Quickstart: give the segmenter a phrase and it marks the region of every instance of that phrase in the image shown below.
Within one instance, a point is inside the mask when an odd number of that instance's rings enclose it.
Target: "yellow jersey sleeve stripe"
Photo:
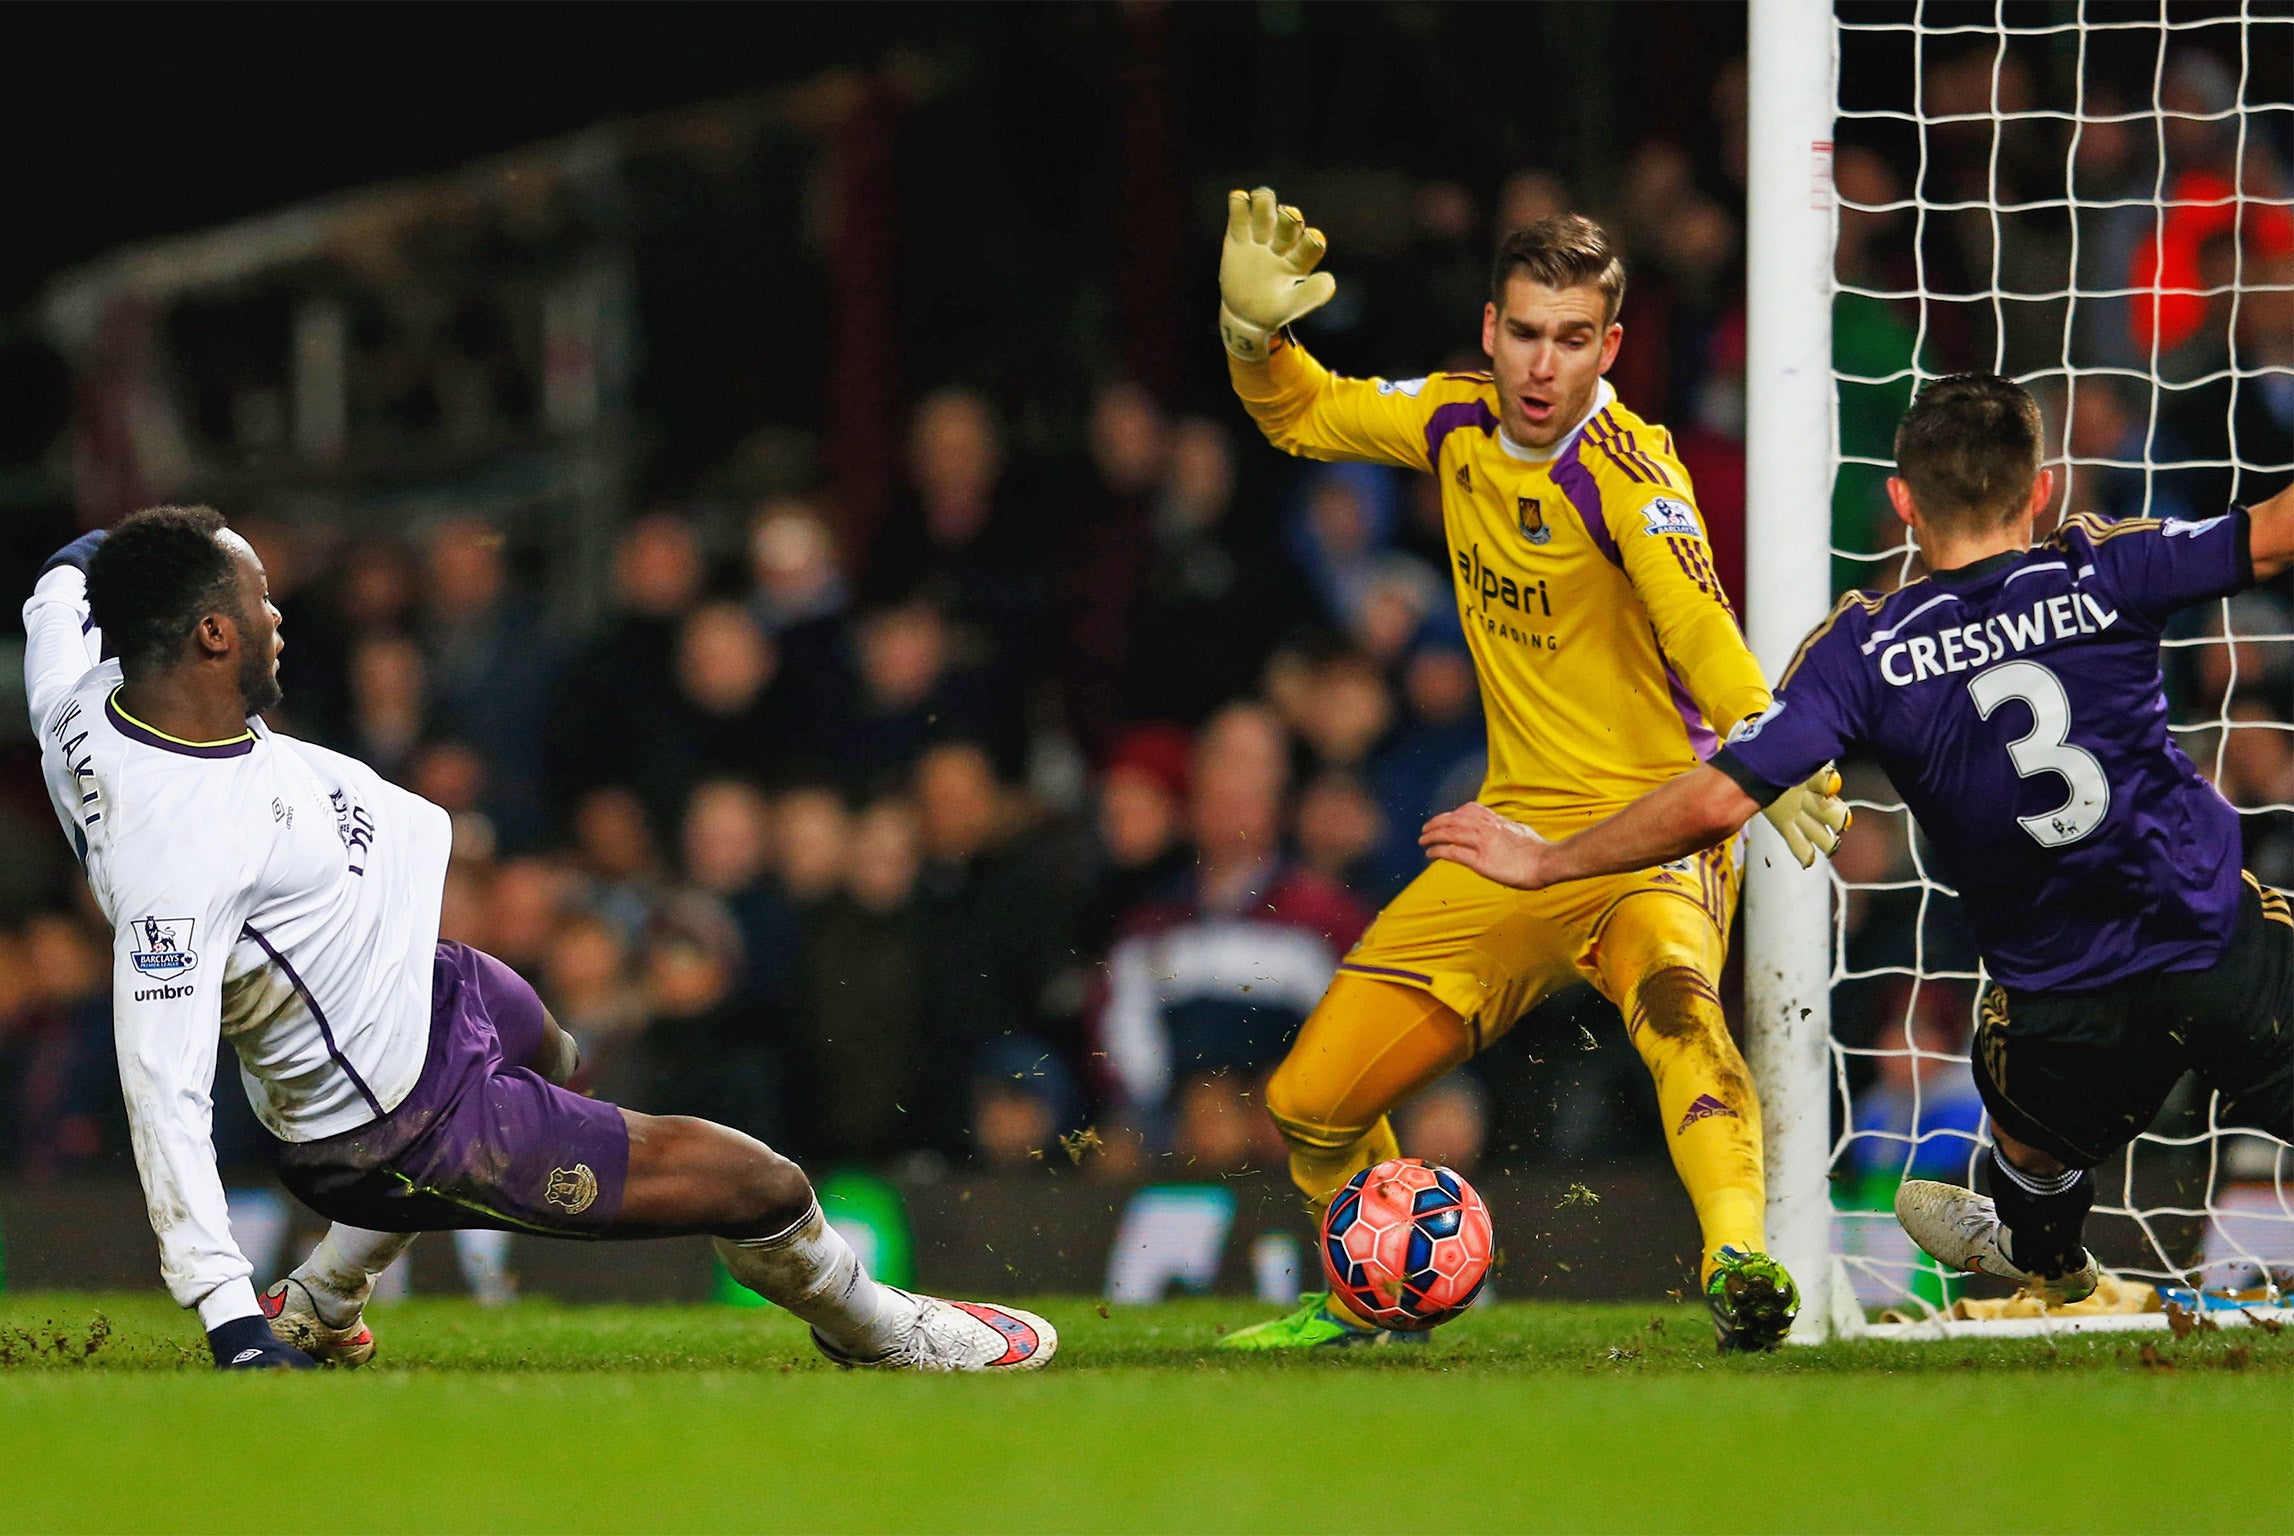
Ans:
[[[1646,482],[1650,477],[1624,457],[1618,429],[1606,410],[1589,420],[1585,432],[1586,437],[1629,479],[1636,482]]]
[[[1677,488],[1676,482],[1665,466],[1640,447],[1635,430],[1620,426],[1616,430],[1616,435],[1620,440],[1623,455],[1642,468],[1648,477],[1656,483],[1669,489]]]

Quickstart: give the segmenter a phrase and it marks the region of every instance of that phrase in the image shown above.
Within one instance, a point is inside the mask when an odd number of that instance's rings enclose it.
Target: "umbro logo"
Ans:
[[[248,1348],[237,1353],[230,1363],[235,1366],[244,1364],[261,1357],[262,1351],[257,1348]]]

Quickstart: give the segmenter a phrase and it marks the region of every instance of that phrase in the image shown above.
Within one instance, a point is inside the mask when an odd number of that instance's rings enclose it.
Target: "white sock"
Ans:
[[[475,1299],[485,1305],[505,1304],[516,1299],[516,1280],[509,1270],[510,1232],[491,1228],[460,1229],[453,1233],[453,1243],[461,1272]]]
[[[343,1326],[364,1306],[372,1291],[374,1278],[405,1253],[417,1234],[373,1231],[335,1222],[309,1256],[291,1275],[311,1288],[323,1321],[330,1326]]]
[[[828,1225],[817,1203],[788,1230],[768,1237],[743,1240],[715,1239],[715,1249],[734,1278],[808,1323],[834,1348],[860,1359],[873,1359],[891,1350],[913,1324],[920,1310],[914,1299],[872,1280],[847,1242]]]

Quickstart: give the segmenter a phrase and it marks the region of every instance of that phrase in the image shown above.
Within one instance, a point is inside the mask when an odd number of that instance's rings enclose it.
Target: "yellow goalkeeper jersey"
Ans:
[[[1718,581],[1688,476],[1675,456],[1670,433],[1626,410],[1603,380],[1590,416],[1549,455],[1516,445],[1499,431],[1496,387],[1488,373],[1449,373],[1396,382],[1335,376],[1287,337],[1279,337],[1264,364],[1229,359],[1233,385],[1270,442],[1289,453],[1315,459],[1368,461],[1433,473],[1439,478],[1458,609],[1480,678],[1490,754],[1481,801],[1555,836],[1602,818],[1707,757],[1738,722],[1765,709],[1771,697]]]

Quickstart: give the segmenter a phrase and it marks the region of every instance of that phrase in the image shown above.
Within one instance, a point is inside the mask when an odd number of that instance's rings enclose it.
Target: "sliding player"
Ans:
[[[1850,593],[1803,645],[1770,707],[1714,757],[1596,827],[1556,844],[1474,805],[1431,819],[1422,840],[1433,856],[1533,891],[1693,854],[1727,838],[1811,766],[1860,747],[1876,755],[1931,841],[1941,874],[1964,898],[1992,981],[1981,998],[1973,1071],[1994,1127],[1985,1161],[1992,1198],[1930,1180],[1904,1182],[1895,1202],[1904,1229],[1938,1261],[2017,1282],[2050,1302],[2075,1301],[2094,1290],[2099,1273],[2082,1240],[2097,1165],[2145,1128],[2186,1069],[2225,1098],[2224,1121],[2294,1141],[2294,920],[2285,897],[2242,872],[2238,817],[2171,741],[2159,662],[2160,626],[2178,607],[2239,591],[2294,564],[2294,490],[2202,523],[2070,516],[2052,539],[2033,545],[2033,520],[2054,489],[2040,462],[2040,415],[2027,392],[1996,375],[1971,373],[1930,383],[1901,421],[1889,494],[1932,572],[1894,594]]]
[[[911,1295],[875,1282],[823,1217],[805,1174],[756,1140],[703,1120],[635,1114],[566,1091],[576,1052],[529,987],[502,963],[437,935],[449,844],[446,814],[349,758],[270,732],[254,717],[277,702],[278,617],[255,553],[208,508],[154,508],[71,544],[45,567],[25,610],[27,687],[51,799],[115,934],[114,1018],[122,1086],[165,1281],[180,1305],[196,1308],[221,1368],[363,1364],[374,1344],[360,1317],[373,1280],[422,1230],[486,1227],[586,1239],[710,1234],[732,1275],[809,1323],[821,1352],[838,1362],[934,1370],[1031,1369],[1057,1348],[1050,1325],[1023,1311]],[[230,1232],[209,1130],[218,1034],[232,1042],[255,1112],[280,1140],[283,1182],[334,1225],[305,1264],[259,1299]]]
[[[1602,377],[1618,354],[1625,273],[1597,224],[1567,215],[1507,235],[1497,251],[1482,337],[1494,371],[1390,382],[1331,376],[1283,328],[1333,296],[1334,280],[1314,271],[1325,242],[1265,188],[1233,195],[1221,269],[1221,323],[1234,387],[1271,442],[1294,455],[1386,463],[1439,477],[1459,606],[1487,709],[1490,761],[1481,801],[1559,835],[1598,820],[1711,753],[1722,732],[1765,709],[1770,696],[1717,581],[1689,482],[1665,431],[1627,411]],[[1398,1154],[1387,1111],[1502,1036],[1541,999],[1583,978],[1616,1002],[1656,1085],[1670,1151],[1703,1228],[1703,1278],[1721,1349],[1771,1349],[1785,1336],[1798,1302],[1791,1277],[1765,1253],[1760,1111],[1716,992],[1740,874],[1734,849],[1719,848],[1669,868],[1643,867],[1550,896],[1511,892],[1455,864],[1433,864],[1388,906],[1346,960],[1268,1085],[1268,1106],[1289,1146],[1292,1177],[1317,1210],[1357,1171]],[[1289,1348],[1374,1341],[1385,1335],[1324,1294],[1287,1317],[1228,1336],[1227,1348]],[[1807,859],[1833,843],[1846,811],[1818,787],[1781,796],[1771,813]]]

